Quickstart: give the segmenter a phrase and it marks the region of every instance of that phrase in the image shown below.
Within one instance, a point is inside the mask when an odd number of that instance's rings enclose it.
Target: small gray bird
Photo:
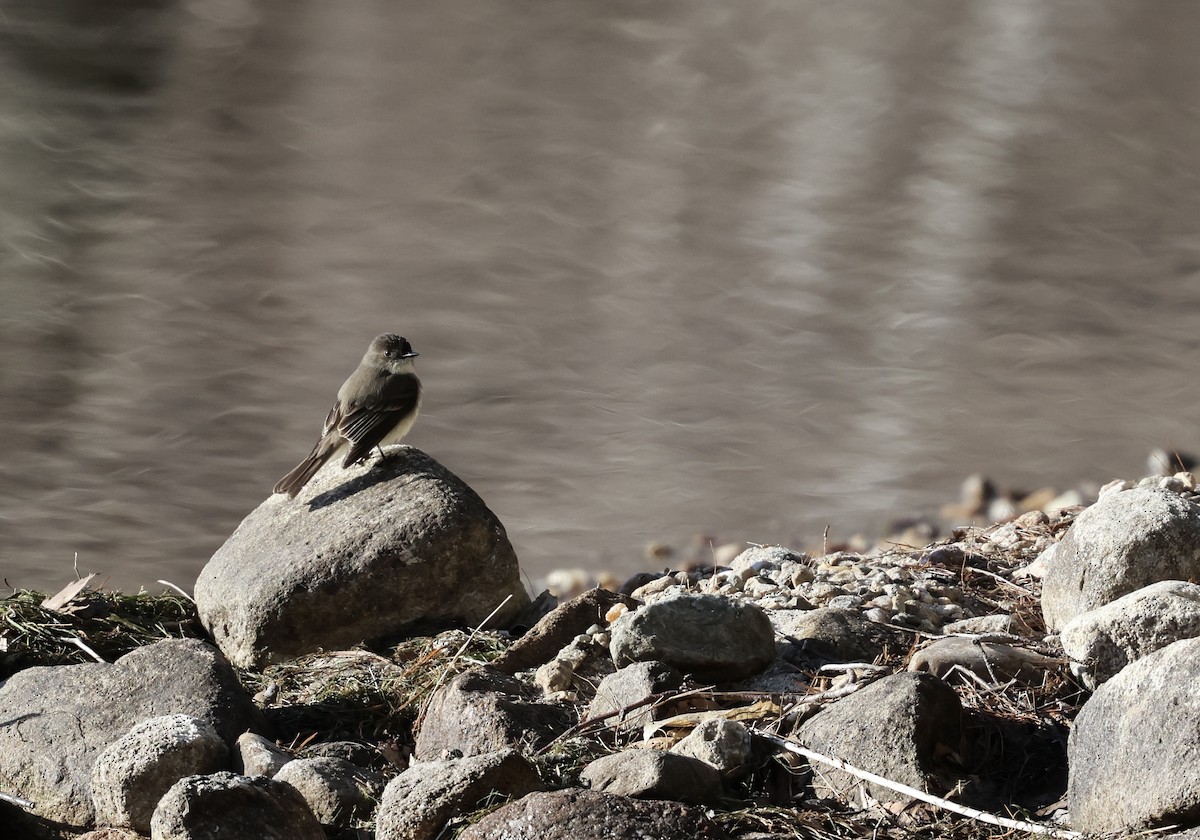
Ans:
[[[273,491],[294,497],[328,460],[348,449],[342,462],[343,468],[363,462],[376,447],[399,442],[409,431],[418,414],[421,398],[421,386],[411,360],[418,355],[405,338],[394,334],[384,334],[375,338],[357,368],[339,389],[337,399],[325,420],[322,434],[309,456],[277,483]]]

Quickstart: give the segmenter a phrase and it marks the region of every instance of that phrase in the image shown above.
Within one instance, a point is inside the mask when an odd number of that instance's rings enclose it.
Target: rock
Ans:
[[[648,801],[580,789],[568,789],[547,793],[534,793],[492,812],[460,834],[458,840],[611,840],[615,838],[636,838],[644,840],[723,840],[726,834],[699,809],[672,802]]]
[[[228,663],[216,648],[197,640],[166,640],[133,651],[112,663],[29,668],[12,675],[0,689],[0,720],[20,723],[0,727],[0,791],[35,802],[34,814],[76,828],[88,828],[94,819],[91,791],[92,768],[100,751],[145,719],[180,713],[207,721],[228,745],[247,728],[262,726],[259,714]]]
[[[573,686],[575,678],[575,664],[573,659],[558,658],[539,667],[534,676],[534,684],[541,690],[543,695],[547,697],[566,691]],[[573,648],[569,653],[578,653]]]
[[[777,634],[784,638],[783,656],[787,661],[799,664],[817,664],[874,661],[894,639],[887,629],[862,617],[858,610],[824,607],[811,610],[774,610],[767,614]]]
[[[593,719],[626,709],[658,693],[677,690],[683,685],[683,677],[678,670],[665,663],[651,661],[633,663],[603,678],[597,687],[595,695],[586,713],[586,719]],[[639,729],[660,717],[646,704],[610,720],[609,725],[624,731]]]
[[[681,582],[680,578],[690,578],[686,572],[678,572],[659,577],[651,580],[633,591],[630,597],[639,602],[648,602],[654,600],[658,600],[667,595],[676,595],[685,594],[691,592],[690,579]]]
[[[580,779],[592,789],[606,793],[643,799],[676,801],[696,805],[717,803],[722,796],[723,786],[721,774],[709,764],[689,756],[649,749],[634,748],[603,756],[589,763],[580,773]]]
[[[250,776],[258,775],[272,777],[287,763],[292,760],[292,756],[280,749],[273,741],[248,731],[237,738],[234,751],[234,769],[243,775]]]
[[[345,759],[333,757],[314,757],[293,760],[280,769],[274,777],[276,781],[290,785],[299,792],[318,821],[327,826],[350,826],[354,821],[369,818],[384,783],[383,777],[376,773],[362,769]]]
[[[665,598],[622,616],[613,624],[611,646],[613,660],[619,667],[633,662],[656,660],[664,662],[703,681],[732,681],[763,671],[775,658],[774,632],[765,612],[755,605],[715,595],[681,595]]]
[[[942,767],[937,757],[944,751],[958,752],[962,737],[962,711],[958,696],[946,683],[926,673],[902,673],[890,675],[840,700],[802,724],[797,738],[814,751],[840,759],[852,765],[927,792],[942,792],[949,788],[953,775]],[[910,802],[911,798],[870,782],[866,783],[844,772],[825,767],[814,776],[814,787],[821,796],[837,796],[852,802],[863,785],[876,800]]]
[[[119,828],[106,827],[87,832],[76,837],[75,840],[143,840],[144,835],[131,830]]]
[[[91,789],[97,822],[104,826],[130,828],[148,834],[152,814],[159,800],[174,783],[185,776],[214,772],[223,768],[228,761],[229,749],[213,727],[205,720],[179,714],[146,719],[100,752],[92,770]]]
[[[195,597],[202,622],[234,665],[255,667],[322,649],[348,647],[422,626],[480,623],[510,595],[510,600],[488,624],[492,628],[506,626],[528,603],[513,550],[502,525],[474,492],[456,476],[419,450],[401,446],[389,448],[387,458],[344,470],[329,468],[318,473],[296,501],[277,493],[252,512],[204,567],[195,586]]]
[[[1200,636],[1200,585],[1181,581],[1161,581],[1128,594],[1098,608],[1075,617],[1061,630],[1060,639],[1065,653],[1072,661],[1072,672],[1092,691],[1132,661],[1181,639]]]
[[[455,752],[462,756],[482,755],[518,745],[537,746],[547,743],[574,723],[567,708],[539,702],[540,692],[521,681],[486,667],[465,671],[432,695],[416,737],[415,756],[422,761],[441,759]]]
[[[625,581],[619,589],[618,594],[625,596],[629,596],[649,583],[659,579],[667,577],[666,573],[656,572],[640,572],[635,574]]]
[[[287,784],[261,776],[251,778],[225,771],[214,774],[185,777],[172,786],[159,802],[151,821],[151,840],[214,840],[218,838],[254,838],[258,840],[325,840],[325,832],[298,792]]]
[[[1047,672],[1057,671],[1065,664],[1064,660],[1047,656],[1034,651],[1005,644],[964,637],[951,637],[936,640],[912,655],[907,670],[914,672],[926,672],[944,680],[951,679],[956,668],[969,671],[990,684],[1002,683],[1011,680],[1028,685],[1041,684]]]
[[[498,658],[491,663],[492,667],[504,673],[513,674],[548,662],[576,636],[582,634],[593,624],[604,623],[604,615],[617,603],[624,603],[631,608],[634,604],[632,599],[598,588],[594,588],[559,606],[545,616],[531,629]]]
[[[1175,824],[1195,826],[1200,808],[1200,732],[1195,723],[1200,716],[1200,694],[1195,690],[1200,678],[1200,639],[1185,639],[1172,644],[1132,662],[1097,689],[1076,717],[1068,741],[1069,776],[1068,801],[1073,828],[1088,833],[1135,832],[1148,827]]]
[[[1149,486],[1107,494],[1080,514],[1055,549],[1043,583],[1042,608],[1047,627],[1058,631],[1075,617],[1156,581],[1200,578],[1200,507],[1175,493]]]
[[[608,650],[607,634],[599,633],[595,636],[584,633],[577,636],[548,662],[538,667],[534,675],[534,682],[546,697],[582,687],[588,690],[602,674],[606,675],[614,670]],[[603,639],[603,644],[598,642],[597,638]]]
[[[434,840],[453,817],[475,810],[479,802],[494,794],[510,797],[521,796],[543,788],[536,769],[515,750],[505,749],[496,752],[454,760],[415,763],[390,782],[384,790],[376,817],[376,840]]]
[[[1009,635],[1031,638],[1038,636],[1020,616],[1015,614],[997,614],[963,619],[946,624],[943,628],[943,632],[947,634]]]
[[[743,579],[747,579],[764,571],[770,571],[782,569],[785,564],[801,564],[806,562],[807,558],[803,555],[781,546],[753,546],[738,554],[729,564],[732,570],[743,575]]]
[[[514,635],[521,637],[539,621],[559,605],[560,599],[545,588],[538,595],[533,598],[527,606],[522,609],[509,629]]]
[[[392,765],[376,746],[358,741],[341,740],[310,744],[303,749],[299,757],[306,758],[314,758],[325,757],[342,759],[349,762],[357,767],[379,772],[387,769]]]
[[[726,776],[731,775],[742,768],[750,759],[752,745],[750,733],[742,723],[724,718],[712,718],[697,725],[690,733],[671,748],[671,752],[701,760]]]

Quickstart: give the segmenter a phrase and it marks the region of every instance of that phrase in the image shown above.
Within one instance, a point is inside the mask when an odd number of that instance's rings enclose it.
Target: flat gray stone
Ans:
[[[671,752],[634,748],[603,756],[589,763],[580,773],[580,779],[593,790],[606,793],[643,799],[676,801],[696,805],[716,803],[723,794],[722,776],[715,768],[695,758]]]

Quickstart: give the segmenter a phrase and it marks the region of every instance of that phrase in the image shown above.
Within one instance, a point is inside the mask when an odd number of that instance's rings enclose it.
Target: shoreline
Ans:
[[[882,540],[864,553],[833,545],[813,556],[781,546],[751,546],[724,562],[635,575],[614,590],[594,589],[531,609],[525,633],[470,626],[311,653],[262,666],[228,669],[267,739],[259,748],[278,753],[279,769],[336,757],[372,783],[372,807],[324,828],[336,840],[392,837],[401,788],[412,794],[413,774],[465,771],[506,739],[529,784],[481,808],[464,799],[439,830],[471,837],[507,836],[493,826],[538,789],[573,797],[573,807],[602,808],[625,798],[684,802],[679,817],[711,828],[715,837],[858,837],[884,830],[890,836],[1000,837],[1015,827],[1067,837],[1068,735],[1091,695],[1048,623],[1043,588],[1046,562],[1087,507],[1042,492],[1044,506],[986,526],[966,526],[918,547]],[[179,593],[125,595],[88,590],[84,579],[50,598],[25,590],[0,600],[0,679],[148,652],[164,644],[210,642],[194,604]],[[642,771],[603,768],[619,762],[660,762],[675,756],[719,769],[702,796],[664,770],[648,788],[630,787]],[[1154,492],[1194,507],[1195,481],[1187,473],[1105,485],[1100,502]],[[892,769],[835,784],[792,753],[858,756],[862,765],[904,759]],[[480,715],[494,694],[522,709],[506,735],[487,734],[463,723]],[[672,678],[628,692],[616,684],[638,669],[673,662]],[[653,649],[692,620],[685,611],[701,606],[704,613],[681,649]],[[954,812],[924,790],[1002,818],[999,826]],[[882,758],[839,738],[861,732],[885,745]],[[936,736],[906,733],[904,721],[931,714]],[[689,746],[702,730],[736,745],[711,756],[712,743]],[[25,792],[0,786],[0,799],[37,805]],[[636,627],[660,612],[669,616],[658,631]],[[235,753],[234,765],[250,775],[248,753]],[[895,692],[917,691],[892,713]],[[858,716],[823,733],[820,722]],[[756,653],[740,647],[767,633]],[[48,839],[63,836],[37,823]]]

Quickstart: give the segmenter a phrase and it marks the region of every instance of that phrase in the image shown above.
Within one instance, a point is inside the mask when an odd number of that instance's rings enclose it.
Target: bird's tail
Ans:
[[[274,493],[284,493],[294,498],[304,486],[335,453],[337,447],[323,447],[319,442],[310,455],[280,480],[273,489]]]

